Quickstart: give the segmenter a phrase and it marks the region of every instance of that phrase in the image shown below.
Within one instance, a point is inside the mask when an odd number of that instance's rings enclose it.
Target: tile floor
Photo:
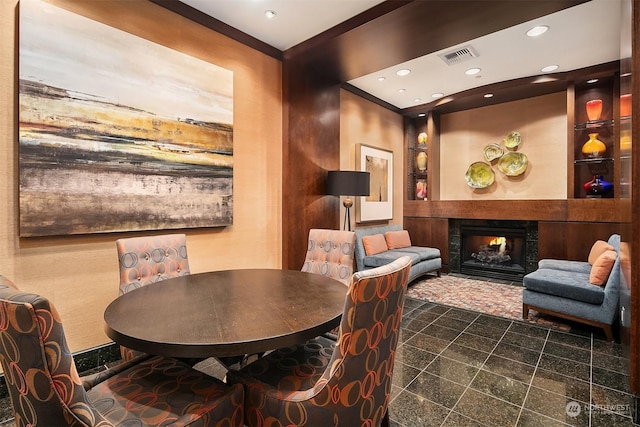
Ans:
[[[574,426],[597,427],[634,426],[631,417],[632,397],[628,392],[627,361],[620,345],[606,342],[589,334],[572,334],[466,310],[407,298],[404,311],[404,318],[395,362],[391,403],[389,408],[391,423],[393,427],[462,426]],[[8,399],[1,399],[0,404],[0,427],[14,427]],[[214,376],[223,377],[225,372],[213,358],[195,366]]]
[[[408,298],[405,303],[404,318],[394,371],[390,416],[393,426],[566,426],[633,426],[631,415],[632,397],[628,392],[628,362],[620,345],[606,342],[590,334],[578,335],[465,310]]]

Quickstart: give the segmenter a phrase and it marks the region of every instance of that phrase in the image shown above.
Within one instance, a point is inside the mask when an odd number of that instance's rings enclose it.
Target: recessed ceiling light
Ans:
[[[467,69],[465,72],[466,75],[473,75],[477,74],[482,70],[479,68],[469,68],[471,69]]]
[[[401,93],[404,93],[406,89],[402,88],[397,90],[399,91],[397,92]]]
[[[379,81],[384,81],[386,78],[383,76],[381,76],[376,79]]]
[[[405,76],[410,74],[411,72],[411,70],[407,69],[401,69],[396,72],[396,75],[401,76]]]
[[[548,26],[544,25],[537,25],[539,26],[535,26],[527,31],[526,35],[530,37],[536,37],[541,35],[545,33],[549,28]]]
[[[416,102],[420,102],[421,100],[421,98],[416,98],[412,101]]]
[[[541,69],[542,72],[551,72],[556,70],[560,67],[557,65],[550,65]]]
[[[484,95],[484,98],[492,98],[494,95],[492,93],[488,93]]]
[[[426,115],[426,113],[420,113],[419,112],[418,117],[425,117]]]
[[[598,79],[596,78],[588,80],[587,81],[588,84],[592,84],[598,82]]]
[[[275,11],[271,10],[266,10],[265,13],[266,18],[271,19],[272,19],[277,15]]]
[[[433,98],[440,98],[444,96],[444,94],[442,93],[434,93],[430,96]]]

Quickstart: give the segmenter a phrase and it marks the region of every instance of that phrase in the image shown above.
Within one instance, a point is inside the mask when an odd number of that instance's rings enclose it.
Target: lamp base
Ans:
[[[349,197],[345,198],[343,202],[343,206],[345,207],[345,216],[344,221],[343,230],[351,231],[350,210],[350,209],[353,205],[353,202]]]

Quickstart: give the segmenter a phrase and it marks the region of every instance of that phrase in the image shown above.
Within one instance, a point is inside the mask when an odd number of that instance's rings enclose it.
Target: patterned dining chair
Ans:
[[[388,425],[389,419],[387,410],[391,392],[393,367],[411,261],[410,257],[404,256],[387,265],[355,273],[347,294],[337,342],[319,336],[301,345],[276,350],[239,370],[230,370],[227,375],[227,384],[243,383],[245,387],[245,424],[249,426],[335,426],[371,426]]]
[[[308,246],[304,263],[301,271],[321,274],[339,280],[347,286],[349,285],[354,268],[354,254],[356,237],[354,232],[324,229],[312,229],[309,231]]]
[[[16,426],[95,426],[99,427],[143,425],[147,426],[172,425],[207,426],[243,426],[243,411],[244,391],[241,386],[229,386],[174,359],[167,359],[159,356],[136,359],[86,378],[80,377],[68,347],[60,318],[54,306],[43,296],[18,291],[6,278],[0,277],[0,359],[14,414]]]
[[[118,295],[122,295],[132,290],[152,283],[171,278],[190,274],[187,251],[185,234],[168,234],[162,235],[117,239],[116,246],[119,263],[120,276],[119,291]],[[121,346],[120,350],[123,360],[130,360],[144,355],[144,353]]]

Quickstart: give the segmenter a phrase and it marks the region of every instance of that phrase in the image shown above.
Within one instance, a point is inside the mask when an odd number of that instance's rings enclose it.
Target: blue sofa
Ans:
[[[609,244],[613,246],[618,255],[611,272],[604,286],[597,286],[589,283],[591,265],[587,262],[549,259],[539,260],[539,269],[524,276],[523,281],[523,318],[527,320],[529,309],[566,319],[602,328],[608,341],[613,341],[612,325],[617,318],[618,313],[620,286],[620,236],[614,233],[608,240]]]
[[[403,256],[409,255],[412,260],[412,264],[408,281],[411,282],[421,276],[430,272],[435,272],[439,277],[442,263],[440,250],[436,248],[413,246],[397,249],[389,250],[375,255],[367,256],[364,247],[362,239],[365,236],[380,234],[384,235],[388,231],[399,231],[403,229],[400,225],[388,225],[384,226],[379,226],[359,228],[355,230],[356,237],[355,254],[357,272],[360,271],[377,267],[390,263]]]

